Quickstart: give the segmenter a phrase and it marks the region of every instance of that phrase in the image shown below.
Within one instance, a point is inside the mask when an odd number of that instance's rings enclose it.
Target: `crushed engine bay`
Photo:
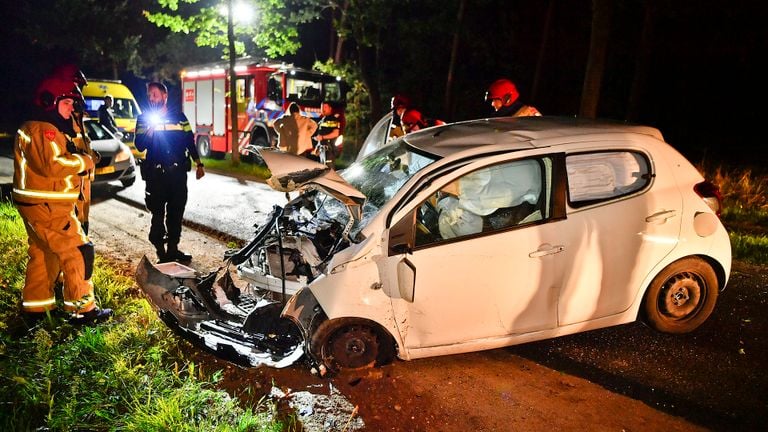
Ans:
[[[226,265],[206,275],[200,275],[191,268],[176,263],[171,267],[162,264],[154,265],[144,256],[136,272],[136,281],[148,296],[163,321],[181,336],[221,357],[239,364],[254,366],[264,365],[278,368],[288,366],[301,358],[305,350],[305,343],[299,327],[290,320],[281,316],[286,300],[321,274],[335,252],[350,245],[347,233],[351,224],[342,225],[337,212],[345,212],[345,206],[319,191],[311,190],[301,195],[283,208],[275,206],[267,222],[259,228],[250,242],[240,249],[227,252],[224,258]],[[247,282],[244,288],[237,287],[230,273],[234,265],[241,280]]]
[[[356,242],[350,239],[350,233],[360,222],[365,196],[344,180],[339,174],[323,165],[294,155],[261,149],[260,153],[273,174],[266,182],[275,190],[286,193],[302,189],[300,194],[283,207],[275,205],[266,223],[257,228],[254,237],[242,248],[225,252],[224,266],[206,275],[179,264],[172,268],[152,264],[144,256],[136,272],[137,283],[148,296],[163,321],[183,337],[197,345],[236,363],[253,366],[285,367],[297,361],[308,350],[306,340],[308,336],[301,320],[324,316],[322,308],[312,301],[312,295],[294,305],[289,304],[295,294],[325,272],[335,253]],[[246,283],[243,288],[237,287],[230,272],[236,271],[239,279]],[[295,312],[291,318],[282,315],[286,309]]]

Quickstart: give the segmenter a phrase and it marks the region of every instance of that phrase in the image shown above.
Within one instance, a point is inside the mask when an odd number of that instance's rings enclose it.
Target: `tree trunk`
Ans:
[[[453,97],[452,90],[455,66],[457,61],[458,53],[458,49],[460,41],[461,29],[466,4],[466,0],[460,0],[457,14],[456,25],[454,31],[453,40],[446,82],[445,99],[444,98],[443,113],[447,119],[453,119],[454,114],[453,105]]]
[[[333,59],[334,57],[334,63],[338,65],[341,64],[342,57],[343,47],[345,40],[342,36],[337,33],[336,36],[336,44]],[[349,6],[349,0],[345,0],[341,12],[339,28],[344,28],[347,16],[347,10]]]
[[[607,46],[610,33],[610,28],[613,5],[612,0],[593,0],[592,23],[592,29],[589,54],[586,69],[582,93],[581,104],[579,113],[581,117],[593,118],[597,117],[597,107],[599,102],[602,79],[605,67]]]
[[[555,4],[555,0],[548,0],[548,5],[544,23],[542,30],[542,37],[535,69],[531,97],[531,103],[538,107],[536,100],[538,99],[541,76],[541,72],[543,68],[544,61],[548,47],[549,36],[551,23],[554,15]]]
[[[237,121],[238,115],[236,81],[236,74],[235,67],[236,59],[235,42],[233,22],[233,15],[232,0],[227,0],[228,16],[227,15],[229,58],[229,95],[231,151],[231,165],[235,167],[239,165],[240,158],[238,144],[238,123]]]
[[[362,80],[368,91],[372,120],[376,121],[383,115],[380,97],[380,91],[378,83],[375,76],[371,71],[376,69],[373,67],[371,58],[373,53],[369,52],[373,49],[358,45],[358,54],[361,76]]]
[[[636,121],[639,119],[641,108],[641,101],[644,94],[649,71],[653,44],[656,9],[653,1],[644,2],[645,14],[642,32],[636,58],[635,69],[628,102],[628,106],[625,120]]]

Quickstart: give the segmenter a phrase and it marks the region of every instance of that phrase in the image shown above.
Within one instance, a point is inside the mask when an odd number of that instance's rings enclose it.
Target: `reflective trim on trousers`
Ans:
[[[49,307],[54,306],[56,302],[55,297],[50,298],[42,300],[34,300],[22,301],[22,308],[27,312],[43,312],[55,309],[55,307]]]

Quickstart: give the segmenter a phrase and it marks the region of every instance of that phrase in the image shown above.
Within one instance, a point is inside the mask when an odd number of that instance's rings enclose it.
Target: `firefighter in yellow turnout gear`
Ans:
[[[99,309],[96,304],[91,279],[95,251],[76,214],[76,204],[83,199],[83,177],[95,167],[92,157],[78,151],[72,140],[76,135],[72,117],[82,99],[79,89],[73,81],[54,76],[44,81],[38,90],[36,102],[43,108],[35,118],[24,123],[18,130],[14,146],[14,177],[12,195],[28,234],[29,254],[21,308],[26,315],[36,318],[57,308],[54,287],[59,272],[64,273],[63,309],[71,314],[70,322],[74,324],[86,324],[107,319],[113,312],[109,309]]]

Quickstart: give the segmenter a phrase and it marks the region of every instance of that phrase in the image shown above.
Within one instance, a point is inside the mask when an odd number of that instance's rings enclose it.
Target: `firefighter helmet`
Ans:
[[[410,99],[406,95],[397,94],[392,97],[391,102],[391,108],[393,109],[406,108],[410,107],[411,103]]]
[[[69,80],[65,80],[55,77],[44,79],[36,91],[35,103],[39,106],[47,110],[55,109],[57,102],[62,99],[69,98],[73,99],[77,103],[84,104],[84,99],[81,91],[73,81]]]
[[[518,99],[519,93],[514,83],[508,79],[498,79],[491,84],[488,89],[485,96],[485,101],[489,102],[495,99],[500,99],[503,105],[508,105]]]
[[[415,124],[421,127],[425,125],[422,114],[417,110],[413,109],[409,109],[404,113],[402,117],[402,121],[406,126],[410,126]]]

